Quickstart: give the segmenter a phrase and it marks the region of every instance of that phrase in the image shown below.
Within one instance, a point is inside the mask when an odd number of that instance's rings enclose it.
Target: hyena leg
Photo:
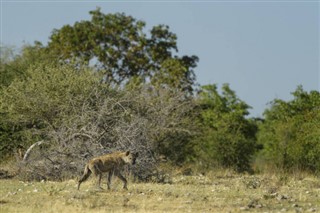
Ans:
[[[111,188],[111,181],[113,173],[113,171],[109,171],[108,176],[107,184],[109,191]]]
[[[98,175],[98,180],[97,185],[99,189],[104,189],[101,187],[101,183],[102,175],[100,172]]]
[[[120,172],[116,172],[116,176],[120,179],[121,179],[124,184],[123,188],[127,190],[128,190],[127,185],[127,181],[125,177],[124,178]]]
[[[98,167],[96,165],[91,168],[91,169],[93,173],[97,178],[97,187],[100,189],[102,189],[101,184],[102,174]]]
[[[80,188],[80,186],[83,181],[87,180],[91,173],[91,172],[87,165],[85,167],[84,173],[80,179],[79,178],[78,185],[78,191]]]

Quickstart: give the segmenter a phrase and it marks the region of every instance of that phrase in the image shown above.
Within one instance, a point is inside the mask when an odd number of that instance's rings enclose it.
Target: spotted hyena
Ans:
[[[108,171],[108,179],[107,183],[108,189],[110,189],[111,181],[112,176],[113,174],[123,181],[124,185],[123,188],[127,190],[127,182],[126,178],[122,176],[120,172],[123,167],[128,164],[134,165],[137,157],[138,157],[138,153],[132,153],[129,151],[125,151],[127,152],[116,152],[109,154],[103,155],[92,159],[86,164],[83,175],[82,176],[79,180],[78,183],[78,190],[79,190],[81,183],[85,181],[91,174],[92,173],[98,178],[97,185],[100,189],[101,187],[101,183],[102,173],[107,173]]]

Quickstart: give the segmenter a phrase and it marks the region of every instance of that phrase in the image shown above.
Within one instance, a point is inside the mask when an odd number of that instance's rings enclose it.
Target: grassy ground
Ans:
[[[0,212],[30,212],[34,213],[39,212],[66,212],[70,213],[75,212],[320,212],[320,182],[319,178],[301,175],[297,177],[285,175],[239,175],[227,172],[223,173],[222,172],[205,176],[200,175],[190,176],[184,176],[178,175],[172,178],[172,184],[141,183],[133,183],[129,180],[128,191],[122,190],[122,183],[114,179],[111,191],[105,190],[100,191],[96,190],[93,178],[82,184],[80,191],[76,190],[76,181],[72,180],[61,182],[25,182],[13,179],[4,179],[0,180]]]

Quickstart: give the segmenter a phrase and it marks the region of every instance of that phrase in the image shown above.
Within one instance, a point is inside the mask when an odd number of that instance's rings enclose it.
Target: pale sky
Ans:
[[[178,38],[179,55],[197,55],[200,59],[198,66],[195,70],[197,81],[200,85],[216,83],[219,87],[224,83],[229,83],[231,87],[239,97],[252,107],[251,116],[260,116],[267,107],[267,103],[276,98],[287,100],[292,98],[291,94],[299,84],[306,90],[320,90],[319,27],[319,1],[277,1],[273,0],[243,1],[209,1],[136,1],[132,0],[104,1],[82,1],[50,0],[46,1],[10,0],[1,0],[1,43],[5,45],[12,45],[18,48],[27,43],[31,44],[36,40],[46,44],[51,33],[54,28],[58,29],[67,24],[73,25],[76,21],[86,20],[90,19],[89,11],[100,7],[103,13],[123,12],[147,23],[146,30],[150,31],[151,27],[160,24],[168,25],[172,32],[176,33]]]

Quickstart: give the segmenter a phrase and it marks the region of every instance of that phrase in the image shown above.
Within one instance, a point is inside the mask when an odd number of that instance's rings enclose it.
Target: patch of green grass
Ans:
[[[63,212],[175,212],[240,212],[244,211],[255,212],[320,212],[320,184],[319,179],[312,177],[306,177],[297,179],[293,177],[287,176],[284,182],[280,176],[256,175],[255,176],[245,175],[212,173],[206,176],[201,175],[187,176],[176,176],[172,178],[172,184],[140,183],[135,183],[129,182],[128,191],[122,189],[122,184],[119,180],[114,180],[112,186],[112,190],[96,190],[95,185],[95,179],[93,178],[83,184],[79,192],[76,187],[77,184],[75,180],[71,180],[62,182],[24,182],[13,179],[0,180],[0,213],[11,212]]]

